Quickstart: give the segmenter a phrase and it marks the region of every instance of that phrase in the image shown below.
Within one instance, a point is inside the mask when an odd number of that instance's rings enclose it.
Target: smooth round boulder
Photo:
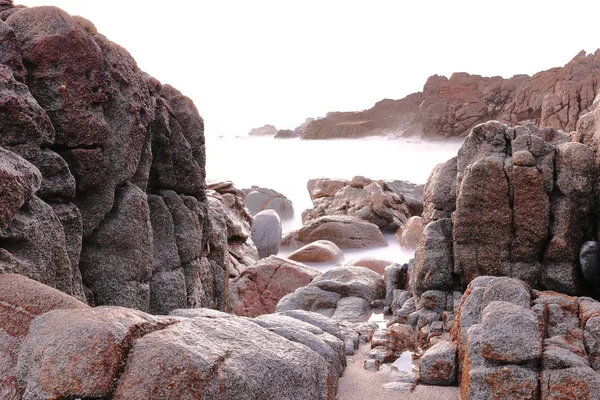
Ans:
[[[278,253],[282,235],[282,229],[280,217],[274,210],[264,210],[255,215],[252,226],[251,237],[258,251],[259,257],[261,259]]]
[[[366,300],[370,303],[375,300],[385,298],[385,287],[384,280],[382,275],[363,267],[344,266],[333,268],[314,279],[310,284],[325,290],[341,294],[344,297],[360,297]]]
[[[391,261],[385,260],[369,257],[364,257],[352,260],[345,265],[348,266],[358,266],[366,268],[383,275],[386,267],[393,263]]]
[[[300,262],[313,262],[317,263],[336,262],[343,261],[344,257],[343,253],[335,243],[325,240],[319,240],[302,247],[291,254],[287,257],[288,259]]]

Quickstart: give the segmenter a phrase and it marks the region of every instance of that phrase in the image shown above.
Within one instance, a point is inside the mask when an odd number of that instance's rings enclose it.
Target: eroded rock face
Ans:
[[[569,142],[569,135],[551,128],[541,129],[530,123],[512,128],[496,120],[474,127],[460,149],[457,157],[437,167],[433,172],[426,186],[423,219],[427,225],[416,253],[415,262],[417,273],[430,264],[433,269],[421,278],[416,278],[413,290],[421,290],[417,286],[427,285],[426,289],[449,290],[449,285],[460,283],[463,288],[479,275],[508,276],[524,280],[533,287],[550,289],[572,294],[583,293],[585,286],[580,272],[579,255],[581,245],[593,235],[594,209],[593,189],[598,166],[594,164],[593,148],[579,143]],[[442,221],[448,221],[448,228],[435,235]],[[440,275],[445,270],[446,278],[433,282],[433,277]]]
[[[56,7],[14,7],[11,2],[2,3],[0,66],[0,123],[3,134],[0,140],[0,169],[2,192],[0,203],[0,272],[16,272],[46,283],[93,305],[121,305],[164,314],[174,308],[201,306],[227,309],[226,282],[229,270],[237,271],[251,262],[244,253],[229,263],[227,240],[232,236],[249,237],[249,222],[244,226],[222,218],[223,213],[209,212],[205,189],[205,158],[203,122],[192,102],[175,89],[143,73],[125,50],[98,33],[92,23],[80,17],[74,18]],[[226,231],[224,240],[216,231]]]
[[[436,75],[429,77],[421,92],[414,93],[400,100],[385,99],[377,103],[370,109],[358,112],[332,112],[310,124],[303,135],[304,139],[352,138],[381,135],[393,136],[421,135],[427,138],[450,138],[466,136],[475,125],[494,119],[513,125],[530,121],[541,127],[550,126],[570,132],[574,130],[580,116],[591,110],[597,92],[598,72],[600,64],[600,51],[588,55],[583,50],[564,66],[540,72],[530,77],[526,75],[517,75],[507,79],[499,77],[485,77],[463,73],[454,73],[449,78]]]

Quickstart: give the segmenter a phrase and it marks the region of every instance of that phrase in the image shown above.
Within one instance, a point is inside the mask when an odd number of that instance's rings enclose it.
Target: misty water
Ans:
[[[218,138],[210,137],[206,138],[207,158],[207,180],[230,180],[240,189],[255,185],[276,190],[283,194],[293,202],[296,218],[283,224],[284,232],[301,227],[301,212],[313,206],[306,188],[309,179],[321,177],[351,179],[355,176],[360,175],[376,180],[404,180],[416,183],[425,183],[432,169],[438,164],[456,155],[461,141],[441,142],[429,142],[416,139],[390,139],[384,138],[321,140],[278,139],[248,136],[232,138],[222,137]],[[400,263],[407,262],[414,254],[400,248],[396,236],[386,235],[389,246],[366,250],[344,250],[346,261],[365,256],[374,257]],[[285,256],[290,253],[283,248],[279,255]],[[320,269],[329,267],[312,265]]]

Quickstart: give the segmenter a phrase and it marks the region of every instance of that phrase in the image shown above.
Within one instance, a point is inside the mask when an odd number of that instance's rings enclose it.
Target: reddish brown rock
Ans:
[[[331,242],[326,240],[319,240],[306,245],[290,254],[287,258],[294,261],[303,262],[314,262],[318,263],[329,262],[336,262],[343,261],[344,256],[338,246]]]
[[[161,329],[177,321],[175,318],[155,317],[139,311],[117,307],[97,307],[99,308],[76,310],[57,310],[51,311],[35,319],[32,323],[26,340],[19,355],[19,377],[25,387],[24,398],[60,398],[70,396],[85,398],[108,396],[114,389],[120,370],[125,362],[129,351],[136,339],[155,330]]]
[[[55,289],[20,275],[12,274],[0,274],[0,359],[4,361],[0,363],[0,398],[8,400],[21,400],[22,390],[18,384],[16,368],[18,355],[23,341],[27,335],[32,320],[38,316],[54,309],[88,309],[87,305]]]
[[[244,270],[241,275],[232,281],[229,286],[232,308],[235,315],[253,317],[259,315],[273,313],[280,299],[299,288],[307,285],[321,273],[315,270],[296,262],[287,260],[274,256],[270,256]]]

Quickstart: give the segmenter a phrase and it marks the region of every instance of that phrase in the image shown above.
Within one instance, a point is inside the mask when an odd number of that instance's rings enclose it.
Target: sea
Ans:
[[[207,180],[230,180],[240,189],[258,186],[273,189],[283,194],[292,201],[295,211],[295,219],[283,222],[284,232],[300,228],[302,211],[313,206],[306,187],[308,180],[315,178],[333,178],[350,179],[359,175],[375,180],[402,180],[425,184],[434,166],[455,156],[463,140],[432,142],[418,139],[392,138],[341,139],[327,140],[275,139],[271,137],[260,137],[241,136],[237,137],[206,137]],[[353,250],[343,250],[346,261],[362,257],[372,257],[399,263],[406,263],[415,253],[401,248],[395,235],[387,234],[388,246],[371,249]],[[286,256],[290,249],[281,249],[279,256]],[[329,269],[330,265],[312,265],[319,269]]]

